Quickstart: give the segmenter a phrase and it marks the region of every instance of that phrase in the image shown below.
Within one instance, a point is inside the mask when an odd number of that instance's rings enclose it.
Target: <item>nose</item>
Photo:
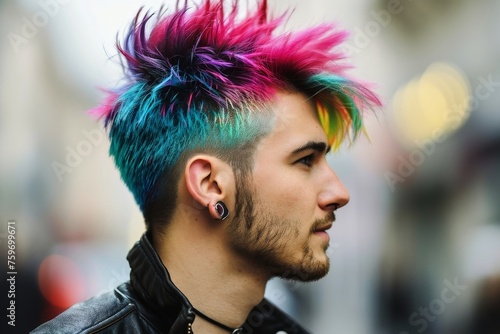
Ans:
[[[324,180],[322,184],[322,188],[318,199],[319,205],[321,209],[327,211],[331,211],[341,207],[345,205],[349,202],[350,196],[348,191],[338,177],[330,165],[327,164],[325,170],[325,176]]]

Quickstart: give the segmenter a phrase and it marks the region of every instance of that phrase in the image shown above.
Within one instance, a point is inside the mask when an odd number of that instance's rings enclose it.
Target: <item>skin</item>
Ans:
[[[348,193],[326,160],[327,138],[320,124],[312,103],[301,93],[282,93],[278,94],[272,105],[275,116],[273,131],[261,140],[256,149],[253,170],[247,179],[237,178],[230,165],[213,156],[201,154],[194,156],[187,162],[183,178],[179,184],[179,207],[165,233],[158,238],[155,245],[162,260],[169,270],[172,280],[198,310],[231,327],[238,327],[244,322],[252,308],[262,300],[267,281],[274,276],[308,281],[322,278],[329,270],[329,261],[326,252],[330,237],[323,231],[330,227],[334,219],[333,211],[349,202]],[[200,318],[196,318],[193,327],[195,333],[212,334],[225,332]],[[231,214],[225,221],[218,220],[219,216],[214,205],[219,201],[224,201]]]
[[[327,274],[329,267],[329,262],[325,252],[329,244],[329,236],[325,233],[313,233],[330,227],[335,218],[333,210],[348,203],[349,195],[325,159],[325,155],[329,151],[325,134],[320,125],[313,107],[302,94],[286,94],[279,97],[274,109],[277,117],[275,130],[261,142],[256,152],[254,170],[250,181],[245,182],[238,187],[244,193],[238,201],[245,208],[230,226],[229,240],[233,249],[250,260],[255,260],[255,265],[264,268],[274,276],[305,281],[317,280]]]

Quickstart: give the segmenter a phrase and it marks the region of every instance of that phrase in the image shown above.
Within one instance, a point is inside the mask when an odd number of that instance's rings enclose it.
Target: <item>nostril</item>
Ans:
[[[334,211],[335,211],[341,206],[337,203],[334,203],[326,205],[325,209],[331,211],[329,210]]]

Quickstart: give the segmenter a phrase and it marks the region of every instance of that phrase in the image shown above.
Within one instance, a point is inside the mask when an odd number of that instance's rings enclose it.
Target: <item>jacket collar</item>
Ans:
[[[169,322],[172,326],[170,333],[185,332],[189,324],[192,324],[195,316],[192,310],[192,306],[186,297],[174,284],[166,268],[151,243],[147,233],[145,233],[129,252],[127,258],[131,268],[130,279],[130,283],[132,287],[146,304],[152,308],[154,313],[160,315],[168,317]]]

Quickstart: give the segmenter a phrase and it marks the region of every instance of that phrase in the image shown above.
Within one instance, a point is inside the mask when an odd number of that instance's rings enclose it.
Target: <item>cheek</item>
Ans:
[[[307,193],[308,191],[302,187],[296,187],[290,186],[290,183],[286,180],[282,183],[276,182],[260,194],[259,200],[267,210],[269,212],[274,216],[281,220],[285,220],[291,222],[298,222],[298,224],[305,223],[312,220],[312,214],[315,208],[314,201],[311,199],[312,195]]]
[[[257,163],[254,168],[253,181],[256,196],[261,204],[267,209],[277,215],[281,215],[292,220],[302,220],[306,218],[314,212],[317,199],[310,184],[310,180],[307,176],[304,171],[299,170],[297,166],[287,166],[271,163],[265,164],[261,163]],[[275,168],[272,167],[278,165],[280,166]],[[273,160],[267,159],[268,162]]]
[[[258,177],[254,179],[256,187],[257,195],[262,202],[267,204],[266,206],[275,208],[287,215],[293,212],[296,214],[302,212],[306,213],[314,209],[315,198],[311,188],[307,184],[307,180],[303,180],[293,172],[288,172],[284,170],[280,173],[261,173]]]
[[[304,193],[308,190],[304,186],[300,186],[289,177],[282,174],[280,175],[269,175],[269,177],[261,178],[257,184],[257,190],[261,197],[268,202],[272,202],[276,205],[284,206],[297,205],[304,199]]]

